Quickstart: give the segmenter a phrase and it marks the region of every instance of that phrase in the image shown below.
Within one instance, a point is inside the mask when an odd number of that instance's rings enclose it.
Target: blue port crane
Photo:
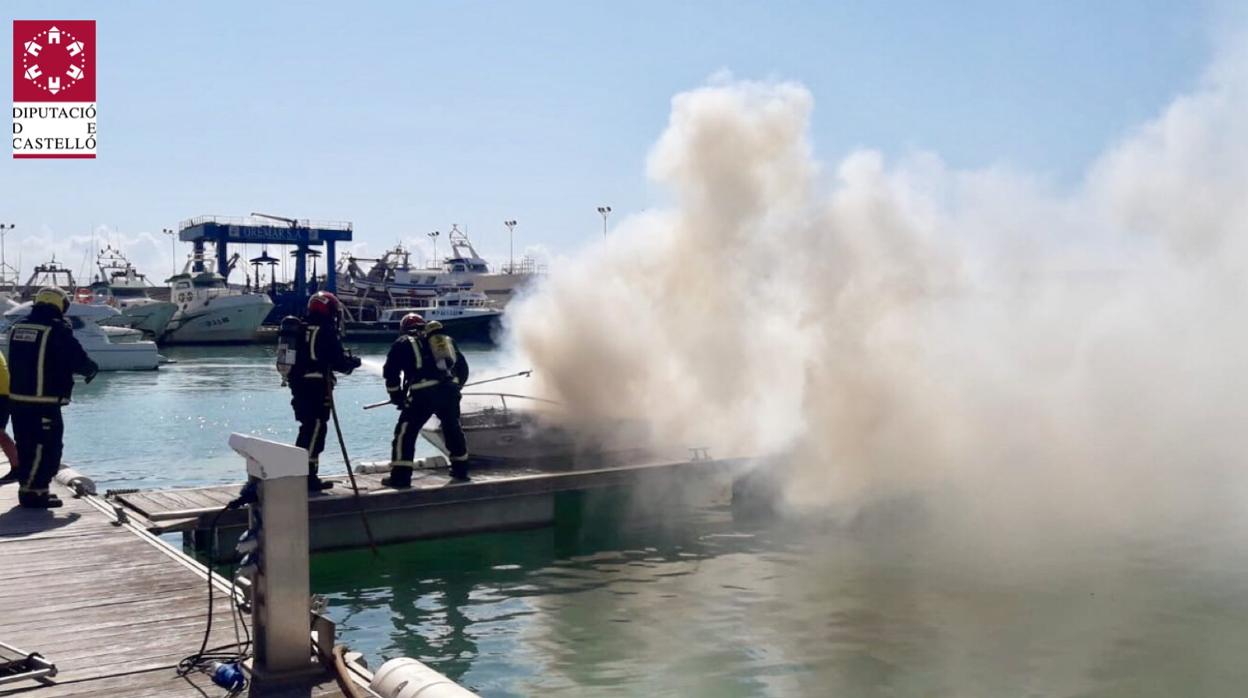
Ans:
[[[211,242],[215,245],[217,273],[226,278],[231,270],[229,244],[289,245],[294,247],[295,272],[291,291],[274,298],[276,316],[301,309],[309,294],[308,257],[317,253],[314,247],[325,246],[326,267],[324,289],[336,292],[336,277],[332,265],[336,257],[336,243],[352,241],[353,227],[350,222],[314,221],[253,212],[247,217],[202,216],[184,221],[179,225],[179,240],[192,243],[195,253],[193,271],[204,272],[203,252],[205,243]]]

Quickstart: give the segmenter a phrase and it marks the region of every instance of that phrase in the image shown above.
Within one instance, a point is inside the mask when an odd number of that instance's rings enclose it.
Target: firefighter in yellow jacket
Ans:
[[[15,445],[6,432],[10,416],[9,396],[10,388],[10,375],[4,354],[0,351],[0,448],[10,468],[9,472],[0,478],[0,483],[16,479],[16,472],[18,461]]]
[[[49,486],[59,468],[63,446],[63,424],[61,408],[70,403],[75,374],[83,375],[89,383],[98,372],[98,368],[73,335],[71,327],[64,317],[70,303],[68,295],[59,288],[47,287],[37,293],[30,316],[11,327],[8,337],[9,357],[11,368],[10,403],[18,456],[19,503],[22,507],[48,509],[61,506],[61,501],[49,492]]]

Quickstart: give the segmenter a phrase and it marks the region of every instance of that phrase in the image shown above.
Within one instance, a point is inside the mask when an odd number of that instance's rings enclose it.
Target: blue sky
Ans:
[[[1069,186],[1106,145],[1196,83],[1214,48],[1226,6],[1174,1],[1002,2],[492,2],[299,3],[33,2],[10,0],[2,5],[7,38],[13,18],[93,18],[98,21],[100,142],[98,161],[0,161],[0,221],[65,237],[103,225],[133,236],[200,214],[240,215],[254,210],[321,219],[350,220],[372,249],[454,224],[467,225],[482,252],[501,261],[507,254],[504,218],[518,218],[517,247],[538,243],[555,250],[572,250],[601,234],[596,205],[607,203],[624,215],[662,200],[644,178],[645,156],[667,120],[670,97],[725,69],[742,78],[796,80],[816,96],[813,135],[818,157],[832,163],[854,147],[869,146],[894,156],[921,149],[935,151],[956,168],[1009,165]],[[6,38],[2,73],[10,76],[11,51]]]

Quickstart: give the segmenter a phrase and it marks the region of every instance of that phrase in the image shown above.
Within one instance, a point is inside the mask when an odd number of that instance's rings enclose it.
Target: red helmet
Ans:
[[[321,291],[314,294],[309,298],[307,308],[309,317],[322,317],[332,319],[338,319],[340,308],[340,302],[332,292]]]
[[[405,333],[420,330],[426,326],[426,321],[419,313],[408,313],[400,320],[400,332]]]

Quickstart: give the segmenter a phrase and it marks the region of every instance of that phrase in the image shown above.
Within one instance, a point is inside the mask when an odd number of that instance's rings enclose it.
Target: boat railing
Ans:
[[[552,400],[519,394],[495,392],[474,392],[462,392],[462,396],[477,397],[485,397],[494,396],[500,399],[504,413],[508,412],[507,398],[527,400],[554,405],[561,406],[562,403]]]
[[[547,265],[538,263],[537,261],[530,258],[526,258],[513,263],[505,263],[500,265],[501,273],[511,275],[542,275],[546,274],[548,270]]]

